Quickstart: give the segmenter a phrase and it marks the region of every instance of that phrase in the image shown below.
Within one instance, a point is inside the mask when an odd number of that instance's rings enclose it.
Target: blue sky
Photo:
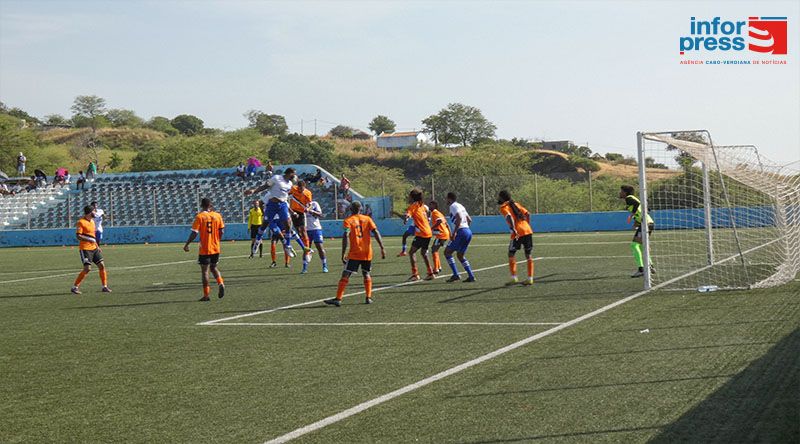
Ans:
[[[708,128],[719,144],[755,144],[769,157],[782,162],[800,160],[800,2],[606,2],[602,1],[552,2],[428,2],[95,1],[0,1],[0,100],[39,116],[52,113],[67,114],[75,95],[95,94],[105,98],[110,107],[132,109],[144,118],[192,113],[203,119],[207,126],[230,129],[246,126],[244,112],[253,108],[284,115],[295,132],[305,118],[304,133],[313,133],[313,119],[318,119],[319,134],[340,123],[364,129],[376,114],[389,115],[401,129],[421,128],[421,120],[453,101],[477,106],[497,125],[500,138],[567,139],[589,144],[593,151],[634,153],[635,131]],[[752,15],[789,17],[789,55],[765,57],[788,60],[787,66],[679,66],[678,39],[688,33],[690,16],[743,20]],[[705,54],[701,58],[750,58],[714,55]]]

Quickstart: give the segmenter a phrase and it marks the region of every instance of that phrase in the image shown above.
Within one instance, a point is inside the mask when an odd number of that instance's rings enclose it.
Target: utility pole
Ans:
[[[302,135],[304,133],[303,128],[303,121],[302,117],[300,123],[301,129],[300,134]]]

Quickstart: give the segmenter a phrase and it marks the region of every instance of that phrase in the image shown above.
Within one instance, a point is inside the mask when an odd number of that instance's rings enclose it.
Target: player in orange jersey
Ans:
[[[305,180],[299,180],[297,184],[292,187],[289,193],[289,200],[290,212],[292,223],[298,235],[303,241],[304,245],[310,248],[306,226],[306,212],[312,200],[312,192],[306,186]]]
[[[200,242],[198,262],[201,268],[203,291],[203,296],[199,301],[209,301],[210,286],[208,277],[209,269],[218,284],[218,298],[224,298],[225,288],[222,276],[217,266],[220,253],[220,243],[225,226],[221,215],[214,210],[210,198],[202,198],[201,203],[201,212],[197,214],[191,229],[192,230],[183,248],[184,252],[189,252],[189,245],[200,235]]]
[[[434,201],[429,202],[429,206],[431,213],[431,227],[433,231],[435,239],[432,246],[431,250],[433,261],[433,271],[436,276],[441,272],[441,265],[438,251],[441,247],[446,245],[450,237],[450,230],[445,217],[438,209],[438,203]]]
[[[415,281],[420,279],[415,254],[419,249],[427,270],[427,274],[425,280],[431,280],[435,277],[428,256],[428,250],[432,236],[432,232],[428,216],[428,208],[423,202],[423,195],[422,190],[414,188],[409,195],[409,201],[410,205],[407,210],[404,217],[404,222],[411,218],[414,222],[415,230],[415,237],[409,252],[412,273],[409,279],[411,281]]]
[[[70,291],[75,294],[81,294],[79,287],[84,278],[91,270],[91,263],[97,264],[102,286],[102,292],[109,293],[111,292],[107,284],[107,275],[101,250],[97,242],[94,218],[94,209],[91,205],[84,207],[84,216],[77,221],[76,236],[79,242],[79,253],[83,265],[83,269],[79,274]]]
[[[498,196],[498,204],[500,204],[500,212],[505,218],[511,232],[511,239],[508,250],[509,264],[511,279],[507,285],[513,285],[519,282],[516,273],[516,265],[515,254],[520,248],[524,248],[524,252],[527,260],[527,268],[528,278],[522,285],[533,285],[534,263],[531,254],[533,246],[532,241],[532,235],[533,231],[530,224],[530,213],[521,205],[513,200],[507,190],[501,190]]]
[[[366,298],[364,303],[369,304],[373,302],[372,295],[372,281],[370,273],[373,254],[372,250],[371,239],[373,233],[381,251],[381,258],[385,260],[385,250],[381,236],[372,218],[360,214],[362,206],[360,202],[354,201],[349,208],[352,215],[344,220],[343,224],[344,230],[342,241],[342,260],[346,265],[338,284],[336,297],[323,301],[327,305],[341,306],[342,299],[351,274],[358,271],[360,266],[363,275]],[[350,245],[350,249],[348,252],[348,240]]]

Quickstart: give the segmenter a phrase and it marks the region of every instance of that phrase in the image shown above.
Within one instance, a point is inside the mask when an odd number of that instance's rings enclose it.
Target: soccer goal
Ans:
[[[797,163],[781,166],[762,157],[754,145],[716,146],[706,130],[637,133],[640,194],[645,218],[647,213],[654,219],[655,229],[651,234],[643,229],[645,288],[694,289],[702,290],[764,288],[784,284],[794,279],[800,269],[800,171]]]

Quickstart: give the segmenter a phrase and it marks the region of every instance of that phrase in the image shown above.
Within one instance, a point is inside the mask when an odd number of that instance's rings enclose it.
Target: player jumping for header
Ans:
[[[360,266],[364,279],[364,285],[366,297],[365,304],[373,303],[372,294],[371,265],[373,256],[371,238],[373,232],[381,251],[381,258],[385,260],[385,250],[381,236],[372,218],[361,214],[361,203],[355,200],[349,208],[352,215],[344,220],[343,224],[344,230],[342,241],[342,260],[346,265],[338,284],[337,293],[335,298],[325,300],[324,303],[329,305],[340,306],[347,284],[352,273],[357,272]],[[350,249],[348,253],[348,240],[350,245]]]
[[[625,200],[626,208],[630,213],[627,220],[629,224],[633,218],[634,224],[634,236],[631,245],[631,249],[638,268],[636,272],[631,275],[632,278],[641,277],[644,275],[644,263],[642,245],[642,213],[641,202],[634,194],[634,188],[629,185],[622,185],[620,191],[619,198]],[[648,213],[647,220],[648,237],[651,235],[654,229],[654,222]],[[651,273],[655,273],[655,269],[650,265]]]
[[[533,248],[532,237],[532,229],[530,223],[530,213],[521,205],[513,200],[507,190],[501,190],[498,196],[498,204],[500,204],[500,212],[505,218],[511,232],[511,239],[508,250],[509,266],[511,278],[507,285],[512,285],[518,283],[518,279],[516,273],[516,262],[515,255],[518,250],[523,248],[525,256],[527,260],[527,267],[528,279],[523,281],[523,285],[533,285],[534,263],[531,253]]]
[[[284,246],[291,256],[295,255],[290,244],[292,236],[288,201],[290,192],[294,184],[295,172],[294,168],[287,168],[282,175],[276,174],[269,178],[266,183],[256,188],[245,190],[244,195],[248,196],[252,194],[261,192],[266,190],[262,200],[266,203],[266,208],[264,214],[264,224],[268,224],[273,223],[273,218],[278,214],[278,224],[283,233],[284,239]],[[306,255],[310,250],[298,236],[297,241],[303,250]],[[261,233],[266,232],[268,227],[264,227]]]
[[[208,275],[210,271],[215,278],[218,285],[218,298],[224,298],[225,288],[222,276],[217,266],[220,254],[220,241],[223,235],[225,225],[221,215],[213,209],[212,203],[209,198],[202,198],[201,203],[202,212],[198,213],[191,228],[191,232],[183,248],[184,252],[189,252],[189,245],[200,235],[200,244],[198,262],[201,268],[203,291],[203,296],[200,301],[209,301],[210,288]]]

